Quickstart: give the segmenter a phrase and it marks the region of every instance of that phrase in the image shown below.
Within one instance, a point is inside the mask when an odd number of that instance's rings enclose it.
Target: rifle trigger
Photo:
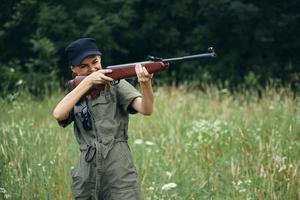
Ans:
[[[120,80],[113,80],[112,84],[113,86],[119,84],[120,82]]]

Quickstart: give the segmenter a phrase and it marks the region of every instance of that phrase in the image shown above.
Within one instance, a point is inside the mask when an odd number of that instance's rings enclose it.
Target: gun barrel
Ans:
[[[179,57],[164,59],[161,61],[166,62],[176,62],[190,60],[206,58],[216,58],[217,56],[215,52],[214,53],[214,49],[213,47],[209,47],[208,49],[208,53],[199,54],[191,55],[187,56]]]
[[[202,54],[198,54],[189,56],[187,56],[172,58],[164,59],[161,61],[166,62],[176,62],[190,60],[198,59],[203,58],[215,58],[216,56],[216,54],[214,53],[206,53]]]

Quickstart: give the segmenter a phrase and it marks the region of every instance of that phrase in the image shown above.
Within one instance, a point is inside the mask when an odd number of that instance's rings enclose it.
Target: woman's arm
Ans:
[[[133,101],[132,106],[135,110],[144,115],[151,115],[153,112],[153,107],[154,99],[152,85],[151,81],[152,75],[153,74],[149,74],[145,67],[143,67],[139,64],[137,64],[135,68],[138,79],[140,83],[140,91],[142,95],[142,97],[138,97]]]
[[[58,103],[53,112],[53,116],[56,120],[60,121],[65,119],[69,116],[69,112],[71,111],[74,106],[89,89],[95,84],[105,84],[108,82],[114,80],[104,74],[107,73],[111,72],[111,70],[100,70],[91,74],[84,79],[84,80],[80,82],[80,84],[69,93]]]

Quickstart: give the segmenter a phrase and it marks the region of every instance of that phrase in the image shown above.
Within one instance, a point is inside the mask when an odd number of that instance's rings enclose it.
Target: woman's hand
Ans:
[[[112,70],[110,69],[102,69],[92,73],[86,77],[83,81],[86,81],[89,85],[90,86],[104,84],[106,84],[112,81],[113,81],[113,79],[105,75],[112,72]]]
[[[135,69],[138,79],[139,82],[143,83],[147,82],[151,80],[153,76],[153,74],[149,74],[149,73],[145,67],[138,63],[138,64],[135,65]]]

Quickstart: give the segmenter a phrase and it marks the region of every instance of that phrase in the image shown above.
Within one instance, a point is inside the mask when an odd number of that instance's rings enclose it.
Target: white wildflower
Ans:
[[[221,90],[221,93],[224,94],[229,94],[229,93],[228,89],[225,88]]]
[[[240,188],[239,193],[243,193],[246,192],[246,189],[241,189]]]
[[[240,180],[239,179],[236,185],[238,186],[242,184],[242,181]]]
[[[136,139],[134,142],[134,144],[139,144],[137,145],[143,144],[143,140],[141,139]]]
[[[13,72],[11,73],[15,72],[15,69],[14,68],[10,68],[10,72]]]
[[[154,190],[154,187],[151,186],[147,188],[147,190],[152,191]]]
[[[151,141],[146,141],[145,144],[151,146],[155,145],[155,143]]]
[[[260,176],[266,178],[267,174],[266,171],[265,171],[263,166],[261,166],[260,169]]]
[[[251,180],[250,179],[243,181],[248,185],[252,184],[251,183]]]
[[[203,119],[199,119],[201,120],[196,120],[192,122],[192,126],[190,130],[188,130],[187,135],[190,139],[191,138],[195,136],[200,143],[209,143],[213,141],[214,140],[216,140],[222,135],[228,134],[227,126],[228,128],[229,124],[225,121],[216,120],[214,121],[210,121]]]
[[[173,189],[177,187],[177,184],[175,183],[169,183],[164,185],[163,185],[161,189],[166,191],[169,190]]]
[[[284,157],[277,155],[273,157],[275,158],[274,159],[276,163],[284,163],[287,158],[288,157],[282,156]]]
[[[40,163],[36,164],[39,166],[42,166],[42,164]]]
[[[16,86],[22,85],[23,84],[23,80],[21,79],[17,81],[19,82],[16,83]]]
[[[283,164],[278,171],[279,172],[280,172],[286,169],[286,165],[284,164]]]
[[[191,138],[192,137],[194,132],[192,131],[188,131],[186,134],[188,138]]]
[[[167,170],[166,174],[169,179],[172,177],[172,173],[168,171]]]
[[[6,194],[7,192],[5,188],[0,188],[0,193]]]

